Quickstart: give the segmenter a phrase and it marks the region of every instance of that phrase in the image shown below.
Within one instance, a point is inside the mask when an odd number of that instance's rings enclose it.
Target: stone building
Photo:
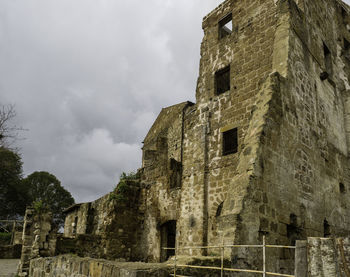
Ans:
[[[136,199],[133,203],[133,209],[138,228],[129,231],[138,233],[132,239],[138,259],[149,261],[163,261],[173,254],[170,250],[161,250],[166,246],[218,245],[223,238],[226,243],[243,244],[257,244],[265,234],[269,243],[289,245],[294,244],[295,240],[313,236],[321,237],[350,235],[350,164],[349,160],[350,140],[350,7],[338,0],[226,0],[203,19],[204,37],[201,46],[201,60],[196,92],[196,103],[186,102],[163,109],[144,140],[142,166]],[[82,211],[86,205],[74,206],[68,213],[66,228],[71,228],[73,221],[88,222],[79,213],[87,217],[89,213]],[[197,252],[193,250],[181,254],[216,255],[215,250]],[[101,224],[112,224],[105,218],[109,213],[102,209],[99,214]],[[86,233],[87,227],[75,226],[75,232]],[[114,207],[114,221],[118,221],[119,209]],[[282,257],[277,267],[285,267]],[[65,231],[66,236],[71,236],[73,231]]]

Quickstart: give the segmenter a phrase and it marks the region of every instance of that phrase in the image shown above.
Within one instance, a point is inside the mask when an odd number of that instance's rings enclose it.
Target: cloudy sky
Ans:
[[[200,42],[203,34],[201,27],[202,18],[222,1],[219,0],[23,0],[0,0],[0,104],[14,104],[17,112],[17,124],[29,130],[21,134],[25,139],[18,142],[22,155],[25,175],[43,170],[54,174],[73,195],[77,202],[93,200],[113,189],[118,181],[121,171],[129,172],[140,167],[142,141],[151,125],[162,108],[183,101],[194,100],[196,79],[198,74]]]
[[[25,139],[18,142],[22,155],[25,175],[43,170],[54,174],[73,195],[77,202],[90,201],[112,190],[118,181],[121,171],[129,172],[140,167],[142,141],[162,107],[188,100],[194,101],[196,80],[198,74],[200,42],[203,35],[201,27],[202,18],[223,0],[48,0],[0,0],[0,104],[14,104],[17,112],[16,123],[29,130],[21,134]]]

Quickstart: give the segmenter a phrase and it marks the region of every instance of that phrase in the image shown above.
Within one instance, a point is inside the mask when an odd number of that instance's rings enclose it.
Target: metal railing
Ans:
[[[23,225],[24,221],[22,220],[0,220],[0,232],[11,233],[12,233],[11,237],[11,241],[10,244],[12,245],[14,242],[15,235],[16,229],[23,229]]]
[[[165,247],[164,250],[175,250],[174,264],[167,264],[167,266],[173,266],[174,268],[172,276],[177,277],[190,277],[177,274],[177,269],[180,268],[208,269],[211,270],[220,270],[221,277],[223,277],[225,271],[230,272],[240,272],[251,273],[262,274],[263,277],[270,276],[295,277],[295,275],[284,274],[280,273],[268,272],[266,269],[266,249],[269,248],[295,249],[295,246],[271,245],[267,245],[265,236],[263,236],[263,245],[225,245],[222,238],[222,244],[219,246],[198,246],[178,247],[177,243],[175,244],[175,248],[171,248]],[[225,268],[224,265],[224,254],[225,248],[262,248],[263,252],[263,270],[254,270],[245,269]],[[209,266],[201,266],[191,265],[177,264],[177,252],[180,250],[190,250],[193,249],[221,249],[221,267]]]

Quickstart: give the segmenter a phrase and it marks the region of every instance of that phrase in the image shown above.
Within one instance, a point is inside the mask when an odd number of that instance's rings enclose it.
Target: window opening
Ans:
[[[342,192],[342,194],[346,192],[345,187],[346,186],[342,183],[339,183],[339,190],[341,194]]]
[[[297,216],[294,214],[290,214],[290,224],[287,224],[287,236],[291,243],[291,245],[295,245],[296,240],[301,239],[302,235],[302,229],[298,226],[297,221]]]
[[[223,202],[221,202],[217,209],[216,213],[216,217],[219,217],[221,215],[223,207]]]
[[[77,226],[78,222],[78,218],[77,215],[74,219],[73,228],[73,234],[76,235],[77,233]]]
[[[350,42],[346,39],[344,37],[343,42],[344,40],[344,45],[343,49],[344,49],[343,53],[345,57],[345,58],[350,59]]]
[[[238,152],[238,132],[237,128],[235,128],[222,133],[223,134],[223,150],[222,154],[225,155],[233,154]]]
[[[189,224],[190,228],[192,228],[196,225],[196,221],[194,216],[192,214],[189,219]]]
[[[171,158],[170,161],[170,188],[177,188],[181,187],[182,171],[182,163],[175,160],[176,159]]]
[[[325,238],[330,237],[331,233],[330,230],[330,226],[327,220],[325,219],[323,224],[324,232],[324,236]]]
[[[331,53],[329,49],[325,43],[323,43],[324,61],[325,65],[325,69],[326,71],[321,73],[321,80],[325,80],[329,78],[329,77],[332,73],[332,60]]]
[[[216,95],[218,95],[230,90],[230,66],[228,66],[220,70],[215,73],[215,79]]]
[[[94,226],[95,226],[94,222],[95,214],[95,209],[90,207],[90,205],[89,205],[87,221],[86,232],[86,234],[92,234],[93,232]]]
[[[346,10],[342,7],[341,6],[341,11],[343,19],[344,21],[345,19],[347,15],[347,14]]]
[[[221,39],[231,34],[233,29],[232,14],[231,12],[230,14],[229,14],[221,20],[219,22],[219,39]]]
[[[348,51],[349,49],[350,51],[350,42],[344,38],[344,50]]]

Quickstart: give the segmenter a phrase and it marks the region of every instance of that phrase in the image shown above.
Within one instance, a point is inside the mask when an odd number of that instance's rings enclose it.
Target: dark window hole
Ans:
[[[216,217],[219,217],[221,215],[223,207],[223,202],[221,202],[218,207],[216,213]]]
[[[297,221],[297,217],[295,214],[291,214],[290,217],[290,224],[287,224],[287,236],[290,241],[291,245],[295,245],[296,240],[300,240],[302,237],[302,229],[298,226]]]
[[[215,73],[215,87],[216,95],[218,95],[230,90],[230,66],[228,66],[220,70]]]
[[[233,29],[232,17],[232,13],[230,13],[221,20],[219,22],[219,39],[221,39],[231,34]]]
[[[225,155],[233,154],[238,152],[238,130],[239,129],[235,128],[222,133],[223,134],[223,150],[222,154]]]
[[[324,236],[325,238],[330,237],[331,233],[330,230],[330,226],[327,220],[325,218],[323,225],[324,232]]]

